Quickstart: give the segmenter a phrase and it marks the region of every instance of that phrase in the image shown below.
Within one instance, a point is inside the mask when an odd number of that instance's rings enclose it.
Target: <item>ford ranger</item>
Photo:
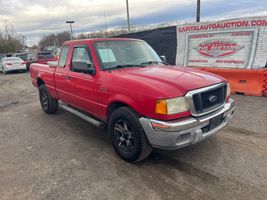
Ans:
[[[59,106],[64,109],[99,127],[107,126],[109,136],[116,152],[121,158],[129,162],[137,162],[143,160],[150,154],[153,147],[163,149],[176,149],[197,143],[215,134],[228,124],[233,116],[235,105],[234,101],[230,97],[230,86],[224,79],[213,74],[186,67],[167,65],[147,43],[141,40],[118,38],[103,39],[79,40],[68,41],[63,44],[59,60],[55,63],[41,64],[33,63],[30,68],[32,84],[38,88],[40,101],[43,111],[49,114],[53,114],[57,112]]]

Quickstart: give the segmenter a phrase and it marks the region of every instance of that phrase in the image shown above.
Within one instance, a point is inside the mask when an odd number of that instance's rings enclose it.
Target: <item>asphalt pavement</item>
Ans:
[[[79,118],[61,109],[54,115],[48,115],[43,112],[39,103],[37,90],[33,87],[28,73],[17,73],[5,75],[0,73],[0,200],[19,200],[23,199],[46,200],[112,199],[116,200],[137,199],[198,199],[243,199],[267,199],[267,98],[261,97],[252,97],[237,95],[233,96],[237,104],[236,114],[231,124],[225,129],[209,139],[195,145],[174,151],[154,150],[149,158],[138,164],[129,164],[120,159],[115,153],[108,139],[106,129],[98,129]]]

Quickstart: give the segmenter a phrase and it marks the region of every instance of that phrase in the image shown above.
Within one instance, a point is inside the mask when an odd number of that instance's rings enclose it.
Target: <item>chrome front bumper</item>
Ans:
[[[199,117],[192,117],[184,119],[177,121],[160,121],[143,117],[139,119],[142,126],[151,145],[158,148],[165,149],[176,149],[193,144],[201,141],[213,135],[219,131],[226,126],[233,117],[235,107],[235,103],[233,99],[230,99],[222,108],[206,115]],[[219,123],[214,128],[210,129],[211,120],[216,118],[220,117]]]

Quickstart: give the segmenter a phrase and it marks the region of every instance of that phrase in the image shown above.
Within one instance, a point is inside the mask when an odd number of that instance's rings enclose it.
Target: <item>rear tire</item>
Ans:
[[[58,100],[57,100],[50,96],[50,95],[47,90],[45,85],[44,84],[39,87],[39,97],[42,108],[47,114],[53,114],[57,112],[58,108]]]
[[[123,107],[116,110],[111,114],[108,126],[108,131],[114,148],[117,154],[124,160],[128,162],[132,162],[136,163],[144,159],[150,155],[152,148],[139,121],[139,117],[137,113],[131,109],[127,107]]]

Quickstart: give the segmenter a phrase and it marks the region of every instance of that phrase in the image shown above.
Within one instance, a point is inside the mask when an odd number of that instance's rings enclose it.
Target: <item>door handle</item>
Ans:
[[[71,80],[71,77],[67,75],[65,76],[66,80]]]

